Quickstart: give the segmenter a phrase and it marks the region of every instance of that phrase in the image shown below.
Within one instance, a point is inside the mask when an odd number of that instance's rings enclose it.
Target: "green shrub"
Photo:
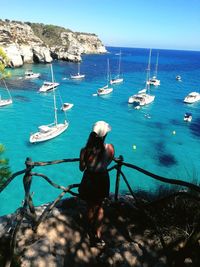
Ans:
[[[5,148],[1,143],[0,146],[0,189],[2,186],[7,180],[11,175],[10,167],[9,166],[9,160],[5,158],[2,157],[3,154],[5,150]]]

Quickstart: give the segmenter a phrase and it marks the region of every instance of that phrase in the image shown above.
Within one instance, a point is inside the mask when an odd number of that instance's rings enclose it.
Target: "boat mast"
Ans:
[[[80,62],[78,62],[78,76],[80,73]]]
[[[150,76],[150,71],[151,57],[151,53],[152,49],[150,49],[149,53],[149,57],[147,70],[146,81],[146,88],[149,93],[150,86],[148,80],[149,82]]]
[[[120,49],[119,57],[119,61],[118,74],[118,78],[120,76],[121,66],[121,51]]]
[[[155,77],[157,78],[158,63],[159,53],[159,52],[157,54],[156,66],[155,69]]]
[[[4,79],[5,78],[2,79],[5,87],[8,93],[10,100],[12,100],[12,97],[8,88]]]
[[[108,87],[110,77],[108,76],[110,76],[109,73],[109,59],[107,59],[107,85]]]
[[[57,121],[58,123],[57,118],[57,114],[56,99],[55,92],[55,88],[53,85],[53,93],[54,99],[53,97],[54,101],[54,113],[55,121],[55,125],[57,125]],[[53,68],[52,63],[51,65],[51,69],[52,83],[54,83]]]

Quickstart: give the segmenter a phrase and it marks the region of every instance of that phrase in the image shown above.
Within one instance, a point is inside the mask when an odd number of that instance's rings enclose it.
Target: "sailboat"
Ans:
[[[2,79],[3,82],[9,97],[10,98],[3,99],[1,96],[0,94],[0,107],[6,106],[12,104],[13,103],[11,95],[4,79]]]
[[[77,74],[73,75],[69,75],[71,76],[71,79],[75,79],[79,80],[85,78],[85,74],[80,74],[80,63],[78,63],[78,70]]]
[[[155,69],[154,76],[148,80],[148,82],[150,85],[159,86],[160,84],[160,80],[157,79],[157,73],[158,65],[158,61],[159,53],[157,53],[157,57]]]
[[[130,104],[135,104],[137,108],[142,106],[147,105],[154,101],[155,97],[155,96],[148,94],[150,90],[150,86],[148,82],[149,81],[150,71],[151,53],[151,48],[149,54],[149,59],[148,64],[146,78],[145,88],[141,90],[136,94],[129,97],[128,102]]]
[[[110,84],[117,84],[123,82],[123,78],[121,76],[120,78],[121,66],[121,51],[120,51],[119,55],[119,59],[118,74],[115,76],[116,77],[110,80]]]
[[[53,89],[53,94],[54,112],[54,122],[50,124],[46,125],[42,125],[38,127],[38,132],[31,134],[29,139],[30,143],[36,143],[46,141],[52,139],[56,137],[62,133],[68,128],[69,124],[65,119],[64,123],[58,123],[57,112],[56,102],[56,98],[55,89]],[[54,82],[53,71],[52,64],[51,67],[52,82]]]
[[[97,95],[100,96],[106,95],[111,93],[113,90],[113,88],[109,87],[109,79],[110,81],[109,77],[110,79],[109,66],[109,59],[107,59],[107,83],[106,85],[102,87],[97,90]]]

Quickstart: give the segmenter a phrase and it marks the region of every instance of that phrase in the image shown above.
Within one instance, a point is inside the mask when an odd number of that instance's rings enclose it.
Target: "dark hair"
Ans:
[[[86,166],[87,165],[89,157],[93,156],[96,157],[96,163],[98,163],[101,159],[103,154],[105,150],[104,141],[106,136],[102,137],[104,138],[97,136],[98,135],[94,132],[91,132],[88,139],[85,147],[86,151],[85,153],[84,160],[86,162]]]

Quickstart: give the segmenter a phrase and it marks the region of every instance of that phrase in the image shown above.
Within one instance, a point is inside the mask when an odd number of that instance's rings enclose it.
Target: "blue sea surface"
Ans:
[[[4,144],[6,148],[5,156],[9,159],[12,173],[25,169],[25,161],[28,156],[34,161],[46,161],[79,157],[80,148],[85,145],[93,124],[99,120],[105,120],[111,125],[112,131],[108,134],[106,142],[114,144],[115,150],[115,156],[123,155],[125,162],[131,163],[166,178],[174,178],[192,182],[200,180],[200,165],[198,161],[200,157],[200,101],[190,105],[183,103],[184,96],[193,91],[200,92],[200,52],[190,51],[152,50],[151,67],[151,74],[153,75],[156,63],[157,52],[159,52],[158,75],[162,85],[155,87],[151,87],[151,94],[156,95],[153,103],[138,110],[134,109],[132,105],[128,105],[128,97],[144,88],[149,54],[149,50],[145,49],[108,47],[109,54],[97,55],[84,55],[80,71],[86,75],[85,79],[81,81],[70,80],[70,74],[77,73],[77,64],[61,61],[53,62],[55,80],[61,84],[56,91],[59,122],[64,120],[64,113],[60,111],[61,101],[74,103],[74,107],[66,113],[69,124],[68,130],[56,138],[49,141],[37,144],[29,144],[30,133],[36,132],[38,126],[54,122],[53,93],[39,94],[38,90],[44,80],[51,80],[50,65],[39,64],[27,65],[21,68],[11,70],[12,76],[7,82],[13,99],[13,104],[0,109],[0,116],[1,128],[0,143]],[[41,167],[35,167],[33,171],[45,174],[54,182],[64,186],[80,182],[82,175],[78,167],[78,162]],[[14,179],[0,195],[0,215],[14,212],[21,204],[24,198],[23,181],[23,174]],[[61,191],[52,187],[40,177],[33,177],[32,189],[34,205],[39,205],[55,199]],[[147,176],[133,170],[122,167],[123,171],[134,190],[155,190],[160,183]],[[122,54],[121,67],[124,83],[113,85],[113,93],[105,97],[99,97],[95,95],[98,88],[106,84],[107,66],[107,59],[110,59],[110,71],[113,76],[117,74],[120,49]],[[24,80],[24,73],[27,69],[31,69],[35,72],[41,72],[40,79]],[[193,117],[191,124],[183,121],[185,112],[191,112]],[[111,192],[114,192],[116,171],[111,171]],[[127,187],[121,179],[120,186],[120,193],[127,192]],[[3,96],[6,92],[0,83],[0,92]],[[175,80],[176,75],[181,75],[182,81]]]

